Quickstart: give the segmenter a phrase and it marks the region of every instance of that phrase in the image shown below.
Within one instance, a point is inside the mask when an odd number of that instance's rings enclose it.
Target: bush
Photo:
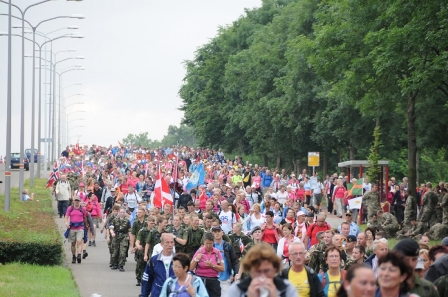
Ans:
[[[46,180],[42,179],[36,179],[34,188],[30,189],[30,192],[35,192],[34,201],[21,202],[17,187],[11,190],[11,199],[10,203],[11,207],[9,212],[0,212],[0,262],[4,263],[18,261],[25,263],[47,265],[58,265],[62,263],[63,256],[62,239],[54,220],[54,214],[52,206],[52,199],[49,193],[49,190],[45,188]],[[0,209],[4,209],[4,195],[0,196]],[[29,188],[28,180],[25,184],[25,188]]]

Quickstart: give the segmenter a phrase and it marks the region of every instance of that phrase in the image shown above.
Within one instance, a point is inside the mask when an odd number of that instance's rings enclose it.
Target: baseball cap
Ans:
[[[85,184],[81,182],[79,185],[79,187],[84,187],[85,185]]]
[[[116,188],[114,187],[112,187],[110,191],[113,192],[111,191],[116,191]]]
[[[217,231],[222,231],[222,228],[219,226],[213,226],[211,229],[212,232]]]
[[[297,214],[297,216],[305,216],[305,213],[303,211],[299,211]]]
[[[357,242],[357,237],[353,235],[349,235],[345,238],[347,238],[347,242]]]
[[[74,199],[75,200],[81,201],[79,200],[81,200],[79,196],[75,196]]]
[[[419,255],[420,248],[418,243],[414,240],[410,238],[400,240],[394,247],[393,250],[396,251],[400,252],[405,256],[413,257]]]
[[[447,237],[443,238],[443,239],[441,243],[443,246],[448,246],[448,237]]]
[[[346,210],[348,211],[344,214],[347,216],[347,215],[352,216],[352,212],[350,210]]]
[[[419,269],[424,269],[424,266],[423,259],[419,257],[415,268],[416,270]]]

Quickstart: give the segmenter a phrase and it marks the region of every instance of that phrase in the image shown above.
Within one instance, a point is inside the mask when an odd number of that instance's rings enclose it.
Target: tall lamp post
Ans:
[[[25,157],[24,152],[24,93],[25,92],[24,87],[25,80],[24,73],[25,72],[24,65],[25,64],[24,59],[25,54],[24,53],[24,25],[25,15],[28,10],[32,7],[51,1],[52,0],[44,0],[30,5],[23,10],[16,5],[12,4],[11,1],[7,2],[3,0],[0,0],[0,2],[5,3],[9,5],[9,22],[8,33],[11,37],[11,14],[12,16],[11,7],[13,6],[18,9],[22,16],[22,51],[21,84],[21,117],[20,140],[20,148],[19,181],[19,194],[20,198],[23,191],[24,181],[24,161]],[[10,203],[10,177],[9,166],[5,171],[5,211],[9,211]],[[7,148],[7,155],[8,160],[10,158],[10,153],[11,141],[10,134],[11,128],[10,123],[11,119],[8,115],[10,112],[11,104],[10,106],[11,95],[8,91],[8,101],[7,108],[10,108],[7,112],[7,119],[9,124],[7,128]],[[10,81],[11,71],[10,66],[8,63],[8,88],[10,88]],[[11,60],[10,51],[10,42],[11,40],[9,36],[8,58],[9,64]],[[6,162],[10,165],[10,161]]]

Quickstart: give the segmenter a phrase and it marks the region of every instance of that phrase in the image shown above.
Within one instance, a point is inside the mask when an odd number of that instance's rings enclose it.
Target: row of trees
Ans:
[[[319,151],[323,156],[323,171],[335,170],[339,161],[351,159],[365,159],[369,154],[375,127],[381,127],[381,145],[379,155],[394,162],[392,168],[398,176],[406,175],[411,183],[416,182],[417,151],[421,160],[436,159],[446,163],[447,155],[443,148],[447,143],[448,119],[445,115],[448,95],[448,7],[443,0],[426,1],[412,0],[264,0],[260,8],[249,10],[231,25],[219,28],[217,36],[198,49],[193,60],[185,62],[186,75],[179,93],[183,101],[184,123],[195,128],[200,145],[263,156],[266,164],[273,159],[285,166],[297,166],[306,160],[307,151]]]
[[[127,146],[130,145],[135,146],[139,146],[151,148],[175,146],[179,145],[183,146],[194,147],[197,145],[196,137],[194,133],[194,128],[189,126],[183,125],[181,124],[179,127],[171,125],[168,128],[167,134],[163,137],[162,141],[150,139],[147,132],[136,134],[128,134],[127,137],[122,140],[122,143]]]

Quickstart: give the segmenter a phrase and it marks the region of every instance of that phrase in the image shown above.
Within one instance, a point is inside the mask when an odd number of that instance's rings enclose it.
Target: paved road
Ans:
[[[125,268],[125,273],[118,270],[111,270],[109,267],[109,251],[103,234],[98,231],[96,242],[96,247],[87,247],[88,257],[82,260],[81,264],[71,264],[72,256],[70,249],[70,243],[65,242],[63,246],[66,257],[66,265],[72,269],[75,280],[77,283],[82,297],[89,297],[93,294],[96,293],[104,297],[137,297],[140,293],[140,287],[135,286],[136,281],[135,276],[135,262],[133,254],[129,254]],[[55,213],[54,219],[62,235],[66,229],[64,219],[60,219],[57,215],[57,203],[54,201],[53,206]]]
[[[18,187],[19,185],[19,169],[15,169],[11,170],[11,187]],[[1,164],[0,165],[0,179],[3,183],[0,184],[0,194],[4,194],[5,171],[5,164],[3,163]],[[30,178],[30,171],[25,171],[24,176],[25,180]],[[41,171],[41,177],[47,176],[47,173],[45,173]],[[35,172],[37,172],[37,167],[36,170]]]

